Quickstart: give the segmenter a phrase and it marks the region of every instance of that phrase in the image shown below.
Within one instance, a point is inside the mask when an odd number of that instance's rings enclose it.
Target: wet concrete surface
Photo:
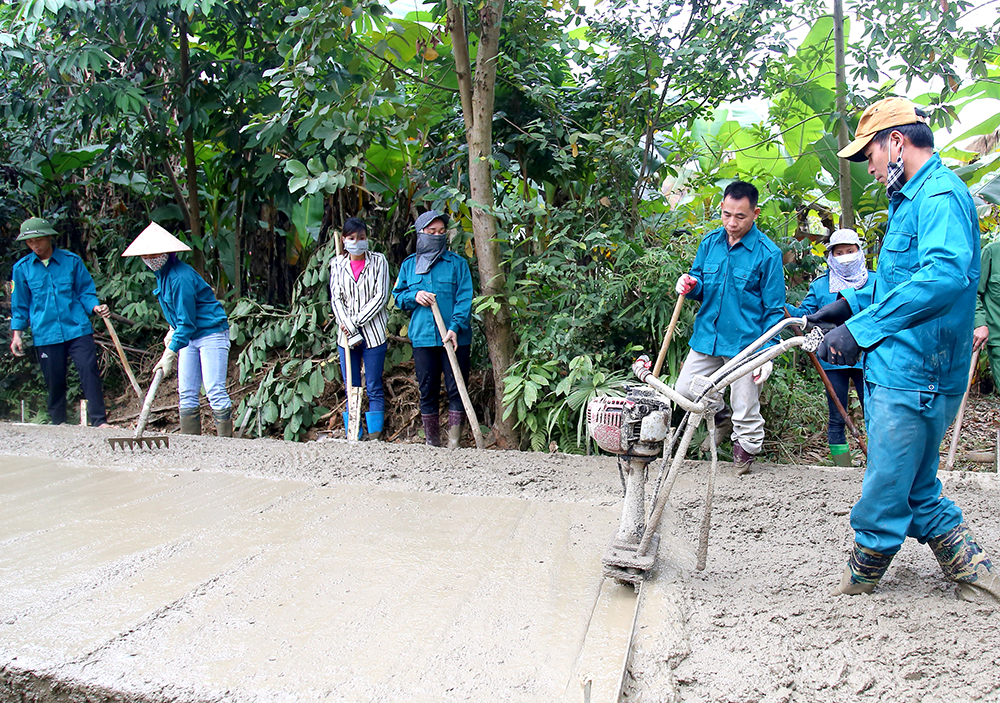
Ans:
[[[341,701],[558,700],[568,689],[601,582],[599,558],[618,515],[613,506],[528,501],[514,498],[403,492],[366,485],[316,485],[308,481],[243,476],[200,466],[131,470],[33,457],[0,455],[0,698],[36,700],[124,700]]]

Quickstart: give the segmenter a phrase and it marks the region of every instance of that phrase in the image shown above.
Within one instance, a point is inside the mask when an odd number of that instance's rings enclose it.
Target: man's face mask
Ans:
[[[897,158],[894,162],[891,157],[892,151],[892,142],[890,139],[889,146],[889,159],[886,170],[886,183],[887,193],[890,198],[904,186],[904,169],[902,157],[903,151],[902,143],[900,144]]]

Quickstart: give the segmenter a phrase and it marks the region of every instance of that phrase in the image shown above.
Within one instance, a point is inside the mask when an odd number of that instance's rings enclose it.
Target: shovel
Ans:
[[[113,449],[123,449],[127,447],[133,450],[147,448],[169,448],[169,437],[165,435],[146,437],[142,436],[146,424],[151,411],[154,398],[163,377],[163,369],[157,369],[145,398],[133,438],[108,438],[108,442]]]
[[[477,417],[467,390],[455,350],[448,343],[444,343],[444,347],[448,356],[454,378],[473,432],[477,448],[482,450],[485,445]],[[437,328],[443,340],[448,331],[439,308],[435,299],[431,304],[431,306]]]

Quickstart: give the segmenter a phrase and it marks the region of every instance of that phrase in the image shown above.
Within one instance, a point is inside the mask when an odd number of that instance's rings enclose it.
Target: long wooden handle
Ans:
[[[155,371],[150,387],[146,395],[136,428],[134,438],[139,439],[141,438],[150,414],[155,396],[164,374],[163,369],[160,368]]]
[[[972,355],[967,387],[955,420],[949,452],[947,457],[946,466],[948,469],[952,469],[954,465],[960,431],[963,421],[969,394],[971,390],[971,386],[974,379],[976,369],[979,356],[979,350],[975,350]]]
[[[141,388],[136,379],[125,354],[115,329],[110,319],[105,317],[103,318],[128,378],[139,399],[143,400],[143,394]]]
[[[836,408],[843,418],[848,429],[853,438],[857,441],[859,446],[867,459],[867,446],[865,440],[861,437],[859,432],[850,417],[846,409],[840,401],[825,370],[821,364],[815,353],[808,352],[808,355],[814,367],[817,371],[826,389]],[[784,308],[784,314],[786,318],[791,317],[786,308]],[[798,334],[800,333],[797,327],[791,328]],[[857,389],[860,394],[861,389]]]
[[[685,294],[680,294],[678,298],[662,344],[652,372],[654,376],[659,377],[667,352],[668,348],[678,321],[682,306],[685,298]]]
[[[456,352],[449,344],[443,341],[448,331],[436,301],[432,301],[431,306],[433,315],[444,345],[461,398],[471,425],[477,448],[483,449],[485,445],[480,429],[478,420],[468,393],[457,357]]]

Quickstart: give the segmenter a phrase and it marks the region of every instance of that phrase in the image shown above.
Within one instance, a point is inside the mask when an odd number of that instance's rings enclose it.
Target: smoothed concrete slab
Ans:
[[[394,491],[356,485],[318,487],[292,480],[270,480],[204,470],[113,470],[19,457],[0,457],[0,692],[40,690],[53,681],[95,698],[128,700],[337,701],[557,700],[570,682],[601,583],[600,553],[617,520],[617,507]]]

